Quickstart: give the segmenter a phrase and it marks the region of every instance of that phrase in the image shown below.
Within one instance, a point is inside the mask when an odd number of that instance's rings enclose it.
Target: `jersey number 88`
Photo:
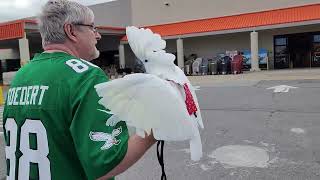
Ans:
[[[49,153],[49,149],[47,137],[47,133],[45,128],[40,120],[36,120],[26,119],[25,123],[22,125],[20,133],[20,144],[19,149],[23,155],[16,162],[16,151],[18,139],[18,127],[16,121],[12,118],[8,118],[5,124],[6,136],[9,140],[8,144],[5,148],[6,155],[6,159],[9,160],[9,175],[7,176],[7,180],[15,180],[15,172],[18,166],[18,172],[17,173],[18,179],[29,179],[30,167],[30,163],[38,163],[39,172],[39,180],[51,180],[50,162],[47,157]],[[31,149],[30,146],[29,136],[31,133],[36,135],[37,146],[36,150]],[[18,161],[18,165],[16,164]]]

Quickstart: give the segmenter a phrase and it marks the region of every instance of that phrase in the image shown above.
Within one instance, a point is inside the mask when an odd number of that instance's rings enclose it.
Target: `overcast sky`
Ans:
[[[2,22],[19,19],[34,16],[36,16],[39,12],[43,4],[49,0],[0,0],[0,22]],[[79,2],[82,4],[86,5],[90,5],[107,2],[114,1],[116,0],[73,0]]]

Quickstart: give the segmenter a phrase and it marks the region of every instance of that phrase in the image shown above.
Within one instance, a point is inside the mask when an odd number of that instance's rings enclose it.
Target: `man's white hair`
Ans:
[[[64,43],[67,37],[64,30],[64,24],[69,23],[71,24],[84,23],[93,19],[94,17],[92,10],[85,6],[73,1],[65,0],[49,0],[44,6],[41,13],[38,18],[39,24],[39,29],[42,39],[43,45],[52,44],[60,44]]]

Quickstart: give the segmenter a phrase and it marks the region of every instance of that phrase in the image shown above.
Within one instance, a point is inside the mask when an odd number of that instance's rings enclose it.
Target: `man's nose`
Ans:
[[[95,35],[97,40],[100,40],[101,38],[101,36],[99,32],[96,32]]]

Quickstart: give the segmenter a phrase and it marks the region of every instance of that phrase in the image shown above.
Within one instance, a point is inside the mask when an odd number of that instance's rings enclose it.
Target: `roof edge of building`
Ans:
[[[297,6],[293,6],[284,8],[271,9],[269,10],[257,11],[246,13],[237,14],[222,16],[197,19],[181,21],[177,22],[167,23],[151,25],[140,26],[142,27],[149,28],[160,26],[169,25],[171,25],[183,23],[195,22],[200,21],[207,20],[218,19],[222,18],[235,17],[247,15],[261,13],[270,12],[286,10],[300,8],[312,6],[320,5],[320,3],[312,3],[314,4],[309,4]]]

